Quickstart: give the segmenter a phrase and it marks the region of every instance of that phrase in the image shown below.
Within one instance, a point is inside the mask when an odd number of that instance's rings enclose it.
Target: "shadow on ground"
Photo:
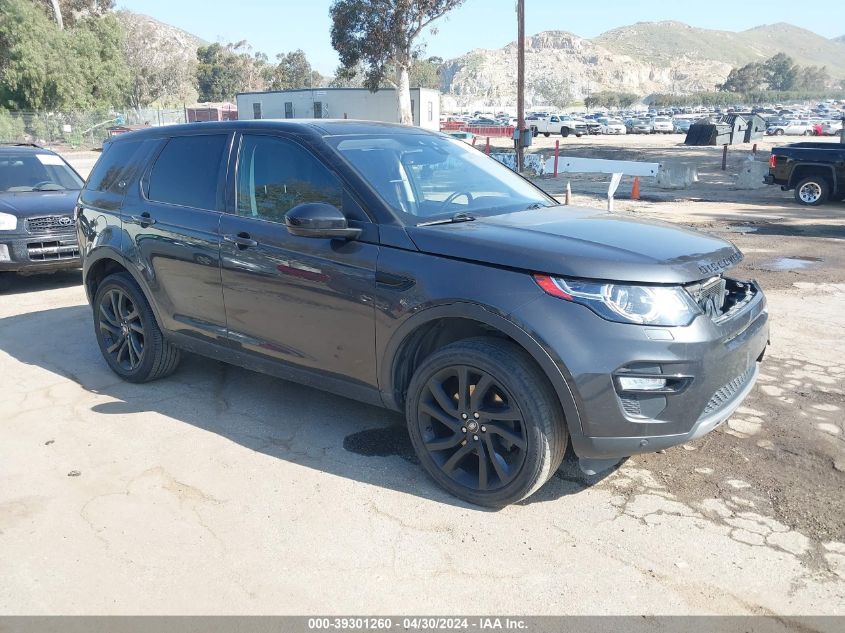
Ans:
[[[80,269],[61,271],[53,273],[42,273],[30,275],[21,275],[9,272],[0,272],[0,295],[20,294],[57,289],[81,285],[82,281]]]
[[[0,349],[22,363],[37,366],[76,382],[89,394],[90,410],[104,417],[153,412],[222,436],[251,450],[339,476],[466,508],[477,508],[452,497],[431,482],[419,466],[404,425],[404,419],[399,414],[205,358],[187,354],[174,376],[142,386],[125,382],[113,374],[102,359],[93,334],[89,306],[80,304],[0,319]],[[561,474],[525,503],[551,501],[565,495],[578,493],[602,478],[581,475],[571,452],[561,470]]]

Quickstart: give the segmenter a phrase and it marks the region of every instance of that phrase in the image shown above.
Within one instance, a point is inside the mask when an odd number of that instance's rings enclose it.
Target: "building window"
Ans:
[[[284,106],[285,110],[285,118],[293,118],[293,103],[291,102],[285,102]]]
[[[257,103],[253,103],[253,109],[254,119],[262,119],[262,104],[259,102],[255,102]]]
[[[433,121],[433,102],[429,101],[427,110],[428,112],[428,120],[429,122]]]
[[[317,101],[319,102],[314,102],[314,118],[322,118],[323,112],[323,107],[322,102]]]
[[[416,120],[415,111],[415,107],[416,105],[415,100],[411,99],[411,109],[412,121]]]

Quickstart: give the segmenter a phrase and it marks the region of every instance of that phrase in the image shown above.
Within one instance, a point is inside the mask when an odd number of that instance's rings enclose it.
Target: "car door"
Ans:
[[[127,256],[141,276],[159,313],[162,327],[175,333],[206,341],[226,342],[226,323],[221,290],[219,225],[223,207],[227,164],[233,134],[222,132],[214,134],[191,134],[162,139],[161,146],[141,180],[141,186],[125,199],[122,215]]]
[[[377,389],[373,298],[378,251],[378,230],[337,176],[316,154],[288,136],[245,134],[238,139],[237,170],[231,180],[234,195],[230,199],[230,212],[221,219],[222,284],[230,343],[243,352],[296,369]],[[352,226],[363,230],[359,239],[354,241],[294,236],[286,230],[285,215],[292,207],[305,202],[324,202],[340,208]]]

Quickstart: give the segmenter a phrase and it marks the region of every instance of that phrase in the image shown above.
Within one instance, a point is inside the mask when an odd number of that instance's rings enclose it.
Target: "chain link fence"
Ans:
[[[34,143],[45,146],[56,147],[69,147],[75,149],[98,149],[109,136],[109,128],[127,125],[142,125],[157,126],[186,123],[185,108],[163,109],[148,108],[138,110],[114,111],[62,112],[0,111],[0,143]]]

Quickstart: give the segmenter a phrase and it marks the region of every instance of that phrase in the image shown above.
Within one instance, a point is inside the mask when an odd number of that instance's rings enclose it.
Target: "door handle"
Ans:
[[[223,236],[223,239],[236,245],[239,249],[243,250],[250,247],[258,246],[258,241],[251,239],[249,234],[245,232],[242,232],[236,235],[229,234]]]
[[[151,214],[145,212],[140,215],[134,215],[130,217],[130,221],[134,224],[137,224],[141,226],[149,226],[155,224],[156,220],[149,215]]]

